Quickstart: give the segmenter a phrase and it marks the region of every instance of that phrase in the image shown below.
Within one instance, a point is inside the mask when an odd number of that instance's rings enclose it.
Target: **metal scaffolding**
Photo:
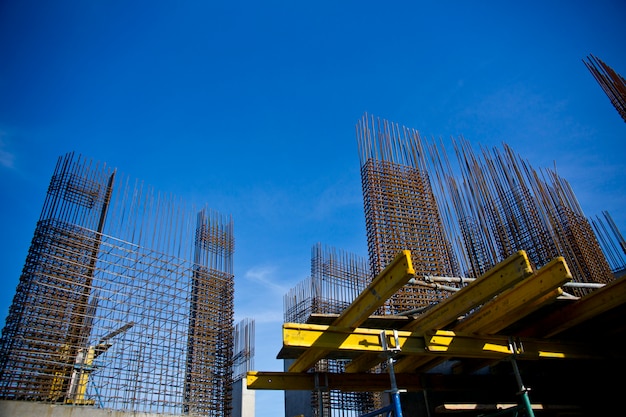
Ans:
[[[311,267],[311,277],[300,282],[284,296],[284,314],[285,322],[296,322],[305,323],[313,314],[338,314],[351,304],[369,283],[369,268],[366,260],[358,256],[341,251],[331,247],[326,247],[318,243],[312,248]],[[314,417],[355,417],[379,407],[380,395],[376,393],[352,392],[319,389],[311,392],[310,402]],[[310,371],[314,372],[343,372],[345,365],[344,361],[325,359],[318,362]]]
[[[610,100],[612,104],[626,123],[626,80],[601,60],[593,55],[589,55],[584,63]]]
[[[159,194],[140,183],[122,179],[113,169],[67,153],[58,160],[0,341],[0,398],[93,406],[116,410],[157,413],[188,413],[192,415],[229,415],[232,384],[233,272],[232,257],[234,245],[232,220],[205,209],[198,211],[185,209],[181,202]]]

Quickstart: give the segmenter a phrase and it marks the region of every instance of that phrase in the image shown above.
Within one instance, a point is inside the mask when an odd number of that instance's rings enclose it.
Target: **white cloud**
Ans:
[[[0,132],[0,163],[3,167],[10,168],[10,169],[14,168],[15,155],[6,149],[7,146],[5,141],[6,133],[1,131]]]
[[[281,304],[278,309],[272,309],[261,311],[237,311],[235,317],[235,323],[245,318],[252,318],[256,324],[267,323],[278,323],[282,324],[284,320]]]
[[[259,266],[248,269],[243,276],[248,280],[249,280],[255,283],[262,284],[264,287],[269,289],[273,292],[282,296],[284,294],[288,291],[288,288],[276,282],[274,275],[276,271],[276,268],[272,266]]]

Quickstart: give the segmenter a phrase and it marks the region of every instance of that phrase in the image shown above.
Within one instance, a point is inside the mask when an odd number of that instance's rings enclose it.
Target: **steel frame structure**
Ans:
[[[443,222],[427,170],[426,155],[418,132],[378,118],[370,117],[366,114],[357,125],[356,130],[360,154],[361,174],[368,248],[372,277],[376,276],[402,249],[411,251],[414,266],[418,275],[457,276],[458,271],[450,242],[444,232]],[[424,307],[442,300],[446,296],[439,291],[417,287],[405,287],[391,298],[381,309],[381,314],[396,314],[419,307]]]
[[[369,255],[373,273],[377,273],[397,251],[407,247],[411,251],[418,276],[463,276],[476,278],[510,255],[520,250],[526,251],[534,268],[540,268],[559,255],[565,257],[576,282],[609,283],[614,277],[589,220],[585,217],[569,183],[552,170],[537,171],[504,143],[503,149],[474,151],[464,138],[452,142],[458,165],[454,168],[443,144],[423,140],[417,131],[365,114],[356,127],[359,149]],[[445,299],[450,294],[434,289],[405,288],[389,300],[382,313],[396,314],[427,306]],[[572,290],[575,296],[583,296],[588,289],[578,288]]]
[[[0,399],[31,400],[139,412],[229,416],[231,407],[233,340],[233,220],[204,208],[198,211],[187,208],[176,199],[158,194],[141,183],[124,179],[110,168],[71,153],[59,158],[48,189],[43,207],[0,341]]]
[[[284,296],[284,322],[306,322],[312,314],[336,314],[347,308],[367,286],[369,279],[369,269],[366,259],[318,243],[312,247],[311,266],[311,277],[300,282]],[[351,392],[318,389],[311,391],[311,406],[315,417],[356,417],[380,406],[381,399],[379,393]],[[331,359],[322,359],[311,368],[311,372],[328,372],[339,373],[344,372],[345,362]]]
[[[626,80],[609,66],[594,55],[588,55],[587,60],[583,60],[585,65],[594,77],[624,121],[626,122]]]
[[[254,369],[255,341],[255,323],[254,319],[248,318],[244,318],[234,326],[234,332],[233,336],[234,344],[233,369],[233,380],[238,381],[245,377],[248,371]]]
[[[526,250],[533,268],[540,268],[558,256],[565,257],[576,282],[606,284],[615,278],[589,221],[585,216],[569,183],[552,170],[537,171],[504,143],[503,150],[494,149],[490,152],[483,148],[481,154],[476,154],[466,141],[462,139],[454,143],[461,180],[457,180],[451,166],[433,158],[438,180],[439,200],[448,207],[445,201],[451,201],[452,209],[447,212],[446,233],[459,243],[456,250],[465,275],[477,277],[506,257],[520,250]],[[577,287],[573,292],[577,297],[583,295],[589,290]],[[438,149],[437,158],[441,157],[445,151]]]

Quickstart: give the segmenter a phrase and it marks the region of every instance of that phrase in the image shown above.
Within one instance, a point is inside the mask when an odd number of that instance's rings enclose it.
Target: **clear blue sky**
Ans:
[[[282,363],[274,358],[281,346],[282,296],[310,273],[310,248],[317,242],[367,256],[355,126],[364,111],[418,130],[426,137],[448,138],[462,135],[474,145],[498,146],[504,141],[536,168],[557,166],[560,174],[570,181],[586,215],[594,216],[607,209],[622,230],[626,232],[626,125],[581,60],[593,53],[626,77],[626,1],[427,1],[281,1],[52,1],[4,0],[0,2],[0,274],[0,313],[6,317],[57,157],[71,150],[111,166],[160,190],[233,216],[235,227],[236,318],[253,317],[257,325],[256,369],[282,371]],[[282,392],[257,392],[257,417],[283,415]]]

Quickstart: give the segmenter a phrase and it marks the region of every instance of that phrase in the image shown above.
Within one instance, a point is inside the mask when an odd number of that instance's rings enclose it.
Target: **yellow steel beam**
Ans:
[[[467,334],[445,330],[431,331],[425,335],[426,348],[429,352],[441,355],[448,355],[454,357],[481,358],[501,359],[513,355],[519,359],[532,360],[549,358],[554,359],[595,359],[613,356],[614,352],[607,351],[603,352],[599,351],[597,346],[590,344],[583,344],[574,342],[554,341],[541,339],[515,338],[512,346],[510,337],[497,335],[483,335]]]
[[[558,288],[573,278],[563,257],[558,257],[553,260],[538,270],[529,278],[502,293],[482,306],[479,310],[471,315],[454,327],[455,331],[486,334],[496,333],[511,324],[536,310],[538,300],[544,301],[543,296],[548,295],[555,298],[563,292]]]
[[[390,388],[390,379],[387,373],[374,374],[318,373],[268,372],[248,371],[246,380],[248,389],[263,390],[314,390],[318,388],[326,390],[339,390],[353,392],[384,391]],[[405,389],[418,390],[423,388],[417,375],[400,376],[399,386]]]
[[[413,321],[404,326],[403,330],[420,331],[439,329],[453,322],[468,311],[482,304],[518,282],[531,275],[533,271],[525,251],[519,251],[498,264],[466,287],[455,293],[426,312]]]
[[[399,362],[399,368],[401,372],[416,372],[425,371],[432,368],[446,359],[444,358],[418,357],[412,360]],[[558,296],[562,295],[563,291],[561,288],[557,288],[536,300],[531,302],[527,305],[528,311],[534,311],[544,305],[554,302]],[[492,360],[485,360],[475,364],[475,369],[479,369],[493,362]],[[457,326],[452,330],[467,332],[468,329],[462,329]],[[497,331],[489,332],[485,331],[480,333],[489,334],[493,334]],[[504,326],[504,322],[500,321],[498,325]]]
[[[596,346],[579,343],[526,338],[516,340],[513,350],[510,337],[498,335],[480,335],[443,330],[421,333],[397,330],[398,344],[403,355],[425,355],[447,357],[458,357],[498,359],[513,355],[520,359],[532,360],[546,358],[575,359],[587,359],[610,356],[612,352],[598,350]],[[358,328],[353,330],[332,326],[290,323],[283,325],[283,343],[285,347],[306,349],[316,346],[326,352],[333,352],[334,357],[348,356],[356,352],[368,352],[378,354],[385,352],[379,337],[381,330],[375,329]],[[385,331],[388,346],[395,349],[393,331]]]
[[[551,337],[593,318],[614,308],[626,304],[626,278],[621,278],[613,281],[602,288],[598,289],[565,307],[558,310],[553,313],[542,318],[533,325],[523,330],[520,334],[535,337]]]
[[[520,251],[501,262],[464,288],[424,313],[415,320],[404,326],[403,330],[422,332],[435,329],[440,329],[451,323],[466,312],[484,303],[496,295],[532,274],[532,270],[526,251]],[[365,372],[380,362],[380,358],[374,355],[365,354],[346,364],[346,372]],[[401,365],[402,359],[397,363]]]
[[[549,302],[553,301],[563,292],[559,287],[573,278],[563,257],[557,257],[537,271],[530,277],[518,283],[484,304],[475,312],[453,327],[453,331],[469,333],[494,334],[527,315]],[[420,358],[416,360],[399,360],[396,367],[398,372],[409,372],[418,369],[426,369],[435,366],[442,359]]]
[[[309,391],[319,389],[324,391],[337,390],[348,392],[370,392],[387,391],[390,387],[390,378],[388,372],[378,373],[328,373],[324,372],[306,373],[249,371],[246,377],[247,388],[257,390],[304,390]],[[487,375],[453,375],[431,374],[403,374],[394,374],[398,388],[410,391],[420,391],[426,389],[441,391],[467,391],[468,386],[479,390],[494,391],[502,386],[503,381],[509,381],[509,376]]]
[[[381,330],[364,328],[348,329],[341,327],[321,325],[292,323],[284,323],[283,328],[283,348],[300,348],[306,351],[313,346],[327,352],[333,352],[335,358],[343,354],[348,357],[355,352],[372,352],[378,354],[384,352],[380,339]],[[399,331],[398,335],[399,345],[403,352],[424,353],[425,349],[424,338],[419,335],[414,335],[406,331]],[[395,348],[393,335],[393,331],[385,331],[389,348]]]
[[[410,251],[406,250],[399,253],[396,257],[368,286],[333,322],[333,326],[348,329],[353,329],[359,326],[379,307],[400,288],[416,275],[411,262]],[[289,368],[289,372],[305,372],[313,366],[317,361],[326,356],[327,352],[320,346],[314,343],[311,347],[296,359]]]

